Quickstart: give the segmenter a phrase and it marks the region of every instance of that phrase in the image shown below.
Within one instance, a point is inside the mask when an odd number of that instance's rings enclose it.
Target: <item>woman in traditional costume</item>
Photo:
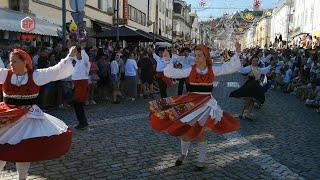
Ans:
[[[262,86],[261,85],[260,78],[261,80],[261,75],[265,75],[269,73],[271,68],[270,64],[268,67],[263,68],[259,68],[258,63],[259,65],[259,59],[257,56],[253,56],[251,60],[251,65],[244,67],[240,68],[240,73],[248,75],[248,79],[243,86],[236,90],[230,93],[230,97],[240,98],[244,98],[245,104],[242,113],[240,116],[241,119],[250,120],[252,120],[251,113],[254,107],[254,103],[256,102],[261,106],[265,101],[265,92]]]
[[[185,95],[166,98],[153,101],[150,102],[150,123],[152,128],[158,132],[167,131],[170,135],[182,138],[181,139],[181,155],[178,159],[175,164],[177,166],[181,165],[187,156],[189,147],[192,140],[195,140],[199,142],[199,154],[196,166],[196,170],[201,170],[205,167],[205,163],[207,148],[207,142],[205,133],[208,129],[218,134],[222,134],[232,132],[237,130],[241,127],[239,121],[234,118],[230,115],[222,110],[212,95],[213,84],[216,76],[237,72],[241,66],[240,59],[236,53],[229,62],[224,63],[220,66],[212,66],[212,62],[210,56],[209,49],[203,45],[198,45],[195,49],[196,58],[195,65],[189,68],[183,69],[177,69],[170,63],[164,70],[164,74],[166,77],[175,79],[186,78],[189,85],[189,92]],[[237,46],[237,50],[239,53],[239,46]]]
[[[17,170],[19,175],[19,179],[26,179],[28,171],[30,166],[30,162],[34,162],[55,159],[67,153],[71,145],[72,133],[66,124],[60,120],[48,114],[44,113],[36,104],[39,93],[39,87],[50,82],[59,80],[69,77],[73,72],[73,68],[72,61],[77,52],[76,48],[72,47],[69,51],[68,56],[60,61],[57,65],[48,68],[33,70],[31,58],[25,51],[18,49],[14,49],[10,55],[10,63],[11,69],[0,68],[0,83],[2,86],[4,101],[0,103],[0,171],[2,171],[7,161],[15,162]]]

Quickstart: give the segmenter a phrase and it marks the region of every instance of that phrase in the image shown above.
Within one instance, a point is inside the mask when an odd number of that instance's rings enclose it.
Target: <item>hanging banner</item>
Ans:
[[[255,17],[252,11],[245,11],[247,12],[240,13],[240,15],[242,18],[244,20],[248,22],[253,22],[255,18]]]
[[[261,6],[261,1],[259,0],[254,0],[253,5],[253,9],[255,10],[259,10]]]
[[[206,0],[200,0],[199,3],[200,7],[202,8],[206,7]]]

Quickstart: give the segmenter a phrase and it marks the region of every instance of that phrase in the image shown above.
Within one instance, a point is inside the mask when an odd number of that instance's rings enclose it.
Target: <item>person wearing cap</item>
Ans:
[[[2,171],[7,161],[15,162],[19,177],[19,179],[26,179],[29,167],[31,162],[35,162],[54,159],[59,157],[67,153],[71,145],[72,139],[72,133],[69,127],[62,121],[50,115],[45,113],[36,105],[40,87],[45,84],[65,78],[69,76],[73,73],[73,67],[72,63],[73,59],[76,55],[77,51],[75,47],[69,48],[69,54],[56,65],[48,68],[33,70],[31,56],[21,49],[14,49],[10,55],[10,69],[0,68],[0,83],[2,86],[4,101],[0,103],[0,172]]]
[[[88,125],[87,119],[85,114],[84,107],[88,97],[89,84],[88,79],[89,81],[90,64],[89,57],[84,48],[86,44],[82,43],[81,47],[77,47],[77,52],[78,52],[75,58],[76,59],[76,63],[74,69],[74,73],[73,73],[71,78],[73,82],[74,86],[73,103],[75,112],[78,122],[79,122],[77,126],[75,126],[75,129],[81,130],[85,129]]]
[[[206,131],[212,131],[218,134],[223,134],[235,131],[240,128],[240,124],[238,120],[222,110],[215,99],[212,95],[213,84],[216,77],[221,75],[230,74],[238,71],[241,66],[240,60],[237,54],[234,55],[229,62],[224,63],[220,66],[213,66],[208,48],[203,45],[198,45],[195,49],[196,58],[194,66],[184,69],[176,69],[173,64],[168,64],[164,70],[164,76],[177,79],[186,78],[189,85],[188,92],[186,95],[171,97],[153,101],[150,102],[150,114],[149,119],[151,126],[154,130],[159,132],[166,131],[172,136],[179,137],[181,138],[181,155],[174,164],[179,167],[187,157],[189,146],[193,140],[198,141],[199,149],[199,154],[196,165],[196,170],[202,170],[205,166],[207,148]],[[238,53],[240,49],[238,43],[236,47]]]

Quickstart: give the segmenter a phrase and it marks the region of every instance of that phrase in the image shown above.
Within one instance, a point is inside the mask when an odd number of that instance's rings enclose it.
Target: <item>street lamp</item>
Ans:
[[[116,9],[111,7],[110,6],[107,10],[107,14],[110,16],[114,16],[115,12],[117,12],[116,17],[117,15],[116,22],[117,20],[116,26],[117,24],[116,28],[117,26],[116,41],[118,47],[119,45],[119,33],[120,35],[119,30],[119,0],[117,0],[117,7]]]

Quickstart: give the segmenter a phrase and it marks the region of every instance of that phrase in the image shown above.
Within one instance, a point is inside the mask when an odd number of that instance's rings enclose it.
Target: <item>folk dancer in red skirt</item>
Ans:
[[[239,70],[241,65],[240,60],[236,53],[229,62],[225,63],[218,67],[212,66],[212,61],[210,57],[209,50],[205,45],[198,45],[195,49],[196,58],[195,65],[189,68],[183,69],[175,69],[171,63],[164,70],[164,76],[171,78],[187,78],[187,82],[189,85],[189,92],[185,95],[166,98],[153,101],[150,102],[150,123],[153,129],[159,132],[166,131],[171,135],[181,138],[181,155],[177,160],[175,164],[177,166],[181,165],[187,156],[189,147],[192,140],[195,140],[199,142],[199,154],[196,165],[196,170],[201,170],[205,167],[205,163],[207,148],[207,142],[205,132],[209,130],[218,134],[222,134],[232,132],[237,130],[241,127],[239,121],[221,109],[212,95],[213,85],[216,76],[234,73]],[[237,46],[237,52],[239,52],[239,46]]]
[[[82,46],[77,48],[77,52],[78,52],[75,58],[76,59],[76,63],[74,69],[74,73],[72,74],[72,78],[74,86],[73,103],[76,116],[79,123],[78,124],[75,128],[79,130],[81,130],[85,129],[88,125],[88,124],[84,109],[84,106],[87,100],[89,87],[88,86],[89,75],[90,69],[90,64],[89,57],[85,50],[84,51],[85,44],[83,43],[80,45]]]
[[[39,91],[39,87],[51,82],[63,79],[69,76],[73,73],[73,68],[72,61],[77,52],[76,47],[70,48],[68,56],[60,61],[57,65],[44,69],[33,70],[31,58],[25,51],[18,49],[14,49],[10,55],[10,63],[11,69],[0,68],[0,83],[2,86],[4,101],[0,103],[0,171],[2,171],[7,161],[16,162],[16,167],[19,175],[19,179],[26,179],[31,162],[43,161],[57,158],[67,153],[71,145],[72,137],[72,133],[69,127],[62,121],[50,115],[43,112],[36,104]]]

